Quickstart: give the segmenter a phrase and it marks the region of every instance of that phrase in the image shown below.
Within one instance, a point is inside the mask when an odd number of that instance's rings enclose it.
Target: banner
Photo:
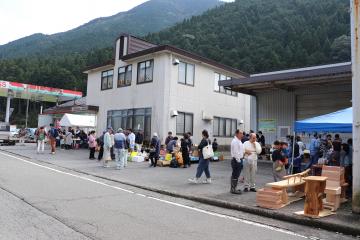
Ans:
[[[263,132],[264,133],[276,133],[277,128],[276,127],[276,120],[274,119],[259,119],[259,130]]]

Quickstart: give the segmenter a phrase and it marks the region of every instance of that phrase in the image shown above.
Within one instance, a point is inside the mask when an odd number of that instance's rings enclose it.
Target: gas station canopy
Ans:
[[[4,81],[0,80],[0,97],[7,97],[25,99],[29,99],[33,101],[56,102],[67,101],[77,99],[82,97],[82,93],[77,91],[67,90],[55,88],[34,85],[15,82]]]

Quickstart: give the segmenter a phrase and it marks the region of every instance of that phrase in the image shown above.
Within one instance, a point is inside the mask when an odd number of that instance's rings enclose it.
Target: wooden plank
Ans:
[[[268,188],[263,189],[265,188],[261,189],[260,188],[257,192],[257,194],[264,194],[274,196],[280,196],[282,195],[282,191],[280,190]]]

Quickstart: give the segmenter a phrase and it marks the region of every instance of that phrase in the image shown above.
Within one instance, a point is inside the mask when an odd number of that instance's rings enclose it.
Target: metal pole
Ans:
[[[7,98],[6,108],[5,121],[7,123],[9,123],[10,117],[10,110],[11,98],[9,95]]]
[[[29,104],[29,97],[27,100],[26,112],[25,127],[26,128],[28,128],[28,118]]]
[[[360,0],[350,0],[351,14],[351,38],[352,60],[352,94],[353,116],[353,189],[352,210],[356,213],[360,213],[360,97],[358,93],[360,92],[360,41],[359,37],[360,26],[359,22],[360,12]]]
[[[294,130],[293,134],[292,143],[292,158],[290,172],[291,170],[290,174],[293,174],[294,158],[295,148],[296,135],[295,137],[296,133]]]

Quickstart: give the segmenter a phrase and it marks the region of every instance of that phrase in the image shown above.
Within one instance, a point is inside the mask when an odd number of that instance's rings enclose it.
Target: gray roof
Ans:
[[[251,75],[245,78],[226,80],[220,81],[218,85],[240,92],[251,94],[255,91],[269,90],[271,88],[276,88],[280,83],[282,88],[292,88],[321,82],[330,84],[331,82],[347,80],[351,80],[351,62],[344,62],[346,63],[341,63],[294,69],[279,71],[256,74]]]

